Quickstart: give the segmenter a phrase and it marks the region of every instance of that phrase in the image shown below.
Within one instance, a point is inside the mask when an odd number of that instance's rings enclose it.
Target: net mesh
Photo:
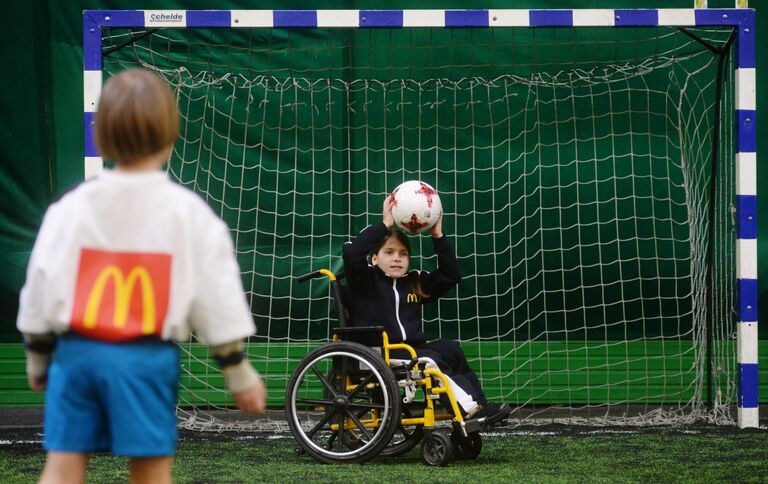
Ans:
[[[652,424],[707,420],[732,423],[735,398],[735,270],[733,112],[733,66],[727,51],[722,75],[718,75],[718,57],[707,46],[724,47],[731,30],[694,29],[699,40],[676,28],[598,29],[262,29],[104,30],[104,77],[137,65],[156,70],[175,88],[183,121],[182,132],[167,169],[175,180],[202,195],[230,227],[258,332],[248,343],[248,355],[268,382],[270,406],[280,407],[290,373],[305,353],[330,339],[336,313],[325,281],[295,282],[296,275],[322,268],[341,271],[341,246],[366,225],[380,221],[382,200],[397,184],[409,179],[421,179],[438,188],[445,212],[444,229],[453,240],[464,277],[458,288],[424,310],[424,329],[429,336],[458,339],[491,400],[509,402],[514,408],[510,423],[557,422],[600,424]],[[275,409],[268,418],[250,419],[233,410],[220,374],[198,344],[186,343],[179,414],[183,427],[210,429],[285,429],[282,412]],[[428,236],[414,237],[412,267],[430,270],[437,264]],[[710,203],[714,208],[714,238],[710,241]],[[713,248],[711,283],[707,272],[710,243]],[[718,159],[717,178],[712,180],[713,149]],[[716,99],[717,81],[722,83],[722,99]],[[715,110],[721,109],[721,123],[715,124]]]

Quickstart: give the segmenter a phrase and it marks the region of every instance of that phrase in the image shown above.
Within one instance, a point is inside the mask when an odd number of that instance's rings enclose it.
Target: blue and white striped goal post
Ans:
[[[759,426],[758,373],[758,315],[757,252],[756,100],[755,13],[753,9],[629,9],[525,10],[521,9],[479,10],[436,10],[92,10],[83,12],[84,98],[85,152],[84,174],[87,178],[99,172],[104,165],[93,140],[92,125],[102,84],[102,57],[101,34],[103,28],[217,28],[302,28],[325,27],[331,28],[508,27],[645,27],[668,26],[682,27],[731,26],[737,29],[736,47],[737,51],[735,82],[736,135],[737,285],[738,327],[737,331],[738,397],[738,425],[743,428]]]

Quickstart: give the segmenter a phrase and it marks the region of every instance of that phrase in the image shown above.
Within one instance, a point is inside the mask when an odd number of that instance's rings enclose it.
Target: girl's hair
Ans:
[[[370,256],[377,254],[390,238],[396,238],[407,250],[410,257],[411,249],[410,241],[407,235],[393,226],[388,231],[386,235],[381,240],[377,247],[368,255]],[[422,290],[419,275],[415,272],[409,272],[407,278],[414,293],[422,300],[430,297]]]
[[[104,157],[119,164],[131,164],[158,153],[170,147],[179,135],[179,116],[176,100],[167,84],[157,75],[145,69],[127,69],[110,78],[103,87],[95,120],[95,139],[96,145]]]
[[[388,231],[385,236],[381,239],[378,245],[369,255],[377,254],[386,243],[389,239],[394,237],[398,239],[398,241],[404,245],[410,256],[411,250],[410,241],[406,234],[392,226]]]

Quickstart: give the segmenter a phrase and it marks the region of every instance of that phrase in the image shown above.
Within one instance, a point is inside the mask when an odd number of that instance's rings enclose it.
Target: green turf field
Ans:
[[[421,463],[418,449],[398,458],[379,458],[362,465],[325,465],[294,453],[294,442],[289,435],[182,433],[174,468],[175,483],[323,482],[367,483],[484,482],[607,482],[767,482],[768,433],[767,428],[740,430],[736,427],[695,426],[650,428],[594,428],[550,426],[510,429],[484,435],[484,449],[476,461],[453,461],[445,468],[428,468]],[[0,483],[34,482],[44,464],[44,455],[40,448],[38,430],[15,431],[4,429],[0,438]],[[91,460],[88,483],[127,482],[127,466],[124,459],[98,455]]]

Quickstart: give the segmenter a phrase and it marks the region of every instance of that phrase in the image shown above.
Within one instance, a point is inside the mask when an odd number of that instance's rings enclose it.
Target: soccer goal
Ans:
[[[341,246],[367,224],[380,221],[383,196],[404,180],[421,179],[437,187],[445,210],[445,230],[455,243],[464,278],[458,288],[424,311],[424,329],[430,336],[459,339],[490,398],[513,405],[512,424],[551,422],[634,425],[704,421],[758,425],[754,11],[750,10],[661,9],[657,10],[516,10],[90,11],[84,12],[85,176],[103,169],[89,132],[102,81],[124,68],[140,66],[156,71],[174,87],[183,119],[181,135],[167,168],[172,178],[202,195],[230,226],[258,333],[248,344],[248,354],[269,385],[269,405],[282,406],[285,386],[299,358],[329,339],[336,314],[325,282],[296,283],[295,276],[321,268],[341,271]],[[180,422],[184,427],[206,429],[283,429],[283,413],[276,409],[268,419],[247,419],[231,408],[220,374],[198,344],[184,345]],[[437,263],[427,236],[413,238],[415,267],[429,270]]]

